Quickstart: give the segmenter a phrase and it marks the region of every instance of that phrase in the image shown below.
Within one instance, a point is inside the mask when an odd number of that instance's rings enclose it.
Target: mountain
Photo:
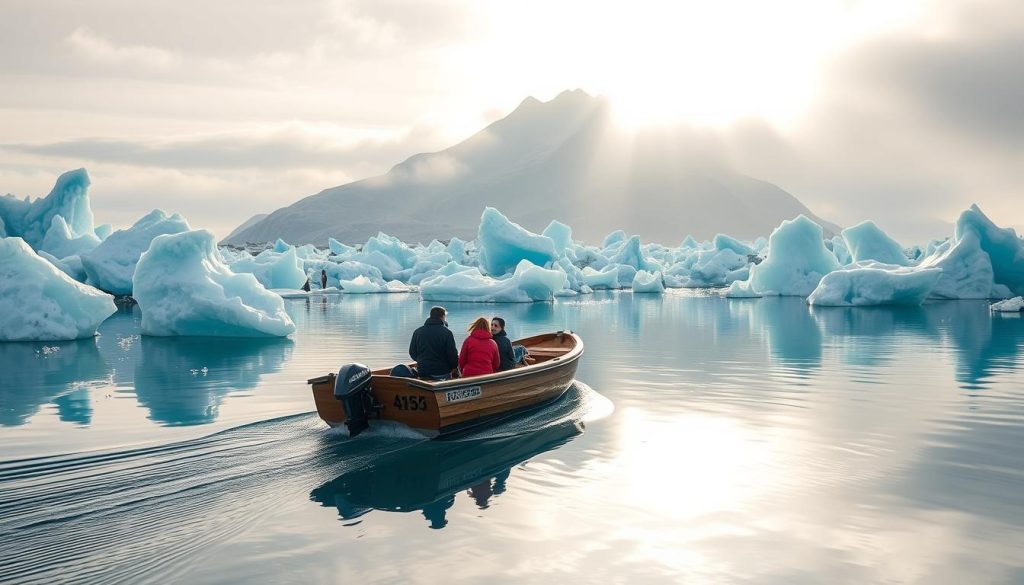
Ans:
[[[573,227],[575,239],[597,243],[611,230],[622,229],[647,241],[675,244],[689,235],[705,240],[720,232],[747,239],[769,234],[782,221],[803,213],[835,234],[839,228],[818,218],[797,199],[775,185],[734,172],[718,161],[704,141],[674,130],[625,133],[612,122],[607,101],[578,90],[565,92],[545,103],[529,96],[510,114],[462,142],[442,151],[412,156],[383,175],[324,190],[278,210],[248,227],[238,229],[223,242],[236,244],[283,239],[294,244],[325,244],[329,236],[348,243],[360,243],[380,231],[410,242],[453,237],[474,238],[484,206],[494,206],[519,224],[538,233],[554,218]]]
[[[264,213],[262,214],[257,214],[251,217],[233,230],[223,241],[227,242],[232,240],[242,232],[251,226],[266,218],[269,214]]]

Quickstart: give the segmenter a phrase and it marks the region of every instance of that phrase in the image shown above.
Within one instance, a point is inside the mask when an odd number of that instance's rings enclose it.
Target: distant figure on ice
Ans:
[[[500,359],[500,366],[498,371],[505,371],[513,368],[520,363],[531,363],[533,360],[528,356],[528,352],[525,346],[519,345],[513,346],[505,330],[505,320],[500,317],[494,317],[491,321],[490,329],[492,336],[498,347]]]
[[[449,329],[445,320],[447,313],[446,308],[439,306],[433,306],[430,311],[430,317],[425,321],[424,325],[415,330],[410,343],[409,352],[410,357],[417,362],[417,369],[420,377],[428,380],[438,381],[450,379],[452,372],[459,366],[459,356],[452,333]]]
[[[311,290],[310,280],[308,277],[305,282],[302,286],[301,289],[306,292],[310,292]]]
[[[490,332],[490,323],[486,317],[479,317],[468,328],[469,337],[464,341],[459,357],[459,364],[463,377],[475,376],[489,374],[498,371],[500,364],[498,347]]]
[[[322,270],[321,273],[320,277],[321,287],[322,290],[327,288],[327,275],[325,270]]]

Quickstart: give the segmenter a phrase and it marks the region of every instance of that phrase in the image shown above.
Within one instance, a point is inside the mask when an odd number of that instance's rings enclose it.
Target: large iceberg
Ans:
[[[76,237],[63,216],[56,215],[52,218],[50,227],[45,234],[38,251],[47,253],[57,258],[65,258],[71,256],[80,255],[97,247],[102,241],[93,233],[86,233]]]
[[[818,285],[823,276],[839,268],[837,259],[824,245],[822,227],[801,214],[793,220],[786,220],[772,232],[768,244],[768,257],[761,263],[753,267],[750,272],[751,289],[761,294],[789,296],[808,296]]]
[[[76,281],[39,255],[20,237],[0,238],[0,341],[59,340],[70,340],[93,336],[101,323],[116,311],[112,296]]]
[[[191,230],[188,222],[178,214],[168,215],[161,210],[156,209],[137,221],[133,226],[113,233],[94,249],[81,255],[81,260],[90,284],[116,295],[132,295],[133,276],[138,259],[149,247],[152,240],[159,235],[181,233]]]
[[[535,265],[542,266],[558,258],[553,240],[548,237],[532,233],[519,225],[510,221],[496,209],[487,206],[482,215],[478,233],[479,259],[480,265],[487,274],[494,276],[504,275],[517,267],[523,259]]]
[[[934,297],[952,299],[976,299],[999,298],[1024,294],[1024,242],[1018,237],[1013,229],[997,227],[976,205],[961,214],[957,221],[953,238],[934,246],[929,245],[930,254],[920,262],[919,266],[942,268],[943,274],[932,293]]]
[[[844,229],[841,233],[853,262],[875,261],[887,264],[905,266],[911,263],[905,255],[902,246],[871,221],[865,221],[854,226]]]
[[[156,237],[137,263],[133,280],[134,297],[142,312],[141,330],[145,335],[176,336],[280,337],[295,332],[295,325],[285,311],[282,299],[262,286],[252,274],[233,272],[222,262],[214,244],[214,235],[205,229]]]
[[[439,275],[421,282],[420,293],[423,300],[428,301],[503,302],[529,302],[553,300],[555,294],[565,289],[567,284],[567,275],[561,270],[550,270],[534,265],[527,260],[522,260],[516,267],[512,276],[500,279],[485,276],[474,270],[467,270],[448,275]]]
[[[829,306],[919,305],[926,299],[942,275],[942,270],[937,268],[915,268],[865,261],[826,274],[808,298],[808,303],[812,305]]]
[[[90,180],[85,169],[78,169],[63,174],[58,178],[54,187],[46,197],[31,202],[26,198],[21,200],[9,195],[0,198],[0,216],[7,236],[19,236],[34,249],[39,249],[56,216],[62,217],[68,228],[69,234],[72,239],[88,235],[96,236],[88,194]]]
[[[551,239],[553,243],[556,253],[562,256],[573,246],[571,227],[556,220],[552,220],[542,233],[542,235]]]

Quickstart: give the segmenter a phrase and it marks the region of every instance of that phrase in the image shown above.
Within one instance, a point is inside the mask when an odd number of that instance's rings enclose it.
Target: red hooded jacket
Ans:
[[[498,371],[500,364],[500,357],[497,345],[489,331],[481,329],[476,329],[464,340],[459,356],[459,365],[463,376],[473,376],[487,374]]]

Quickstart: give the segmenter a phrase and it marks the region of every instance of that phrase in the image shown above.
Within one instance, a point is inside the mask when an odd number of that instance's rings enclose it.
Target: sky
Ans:
[[[510,112],[528,95],[547,101],[564,90],[579,88],[608,99],[623,127],[690,127],[715,142],[738,171],[780,185],[825,219],[847,226],[869,218],[907,243],[950,234],[958,213],[975,202],[1000,225],[1024,227],[1024,4],[1010,0],[828,0],[628,2],[501,0],[488,1],[298,0],[287,3],[247,0],[152,2],[121,0],[6,0],[0,4],[0,193],[44,197],[60,172],[86,166],[93,181],[91,196],[97,222],[124,228],[155,207],[177,212],[222,237],[253,214],[269,212],[324,189],[381,173],[415,153],[442,150]]]

